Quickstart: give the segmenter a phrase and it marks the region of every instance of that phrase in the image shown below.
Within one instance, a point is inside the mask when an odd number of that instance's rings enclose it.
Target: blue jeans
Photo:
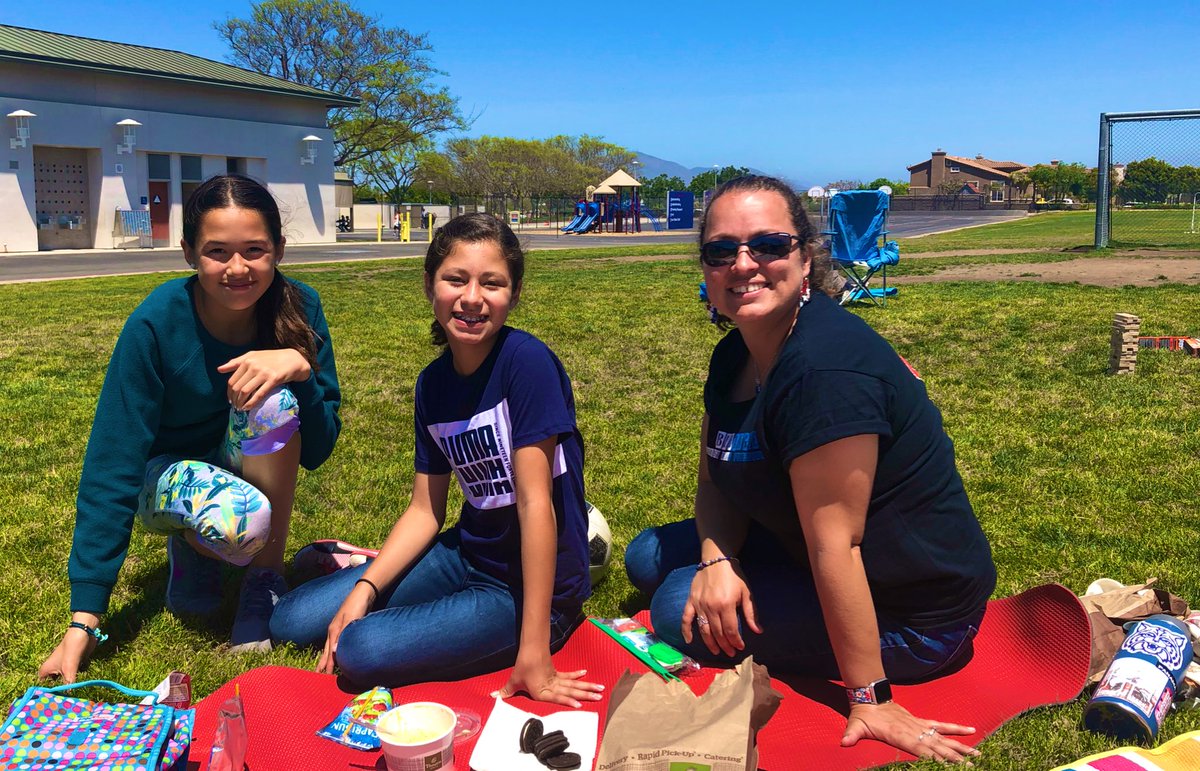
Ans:
[[[756,634],[745,627],[739,613],[740,631],[747,648],[732,657],[710,653],[702,642],[698,626],[693,622],[691,645],[684,643],[682,636],[682,614],[700,558],[699,540],[693,518],[642,531],[625,550],[626,570],[634,586],[651,597],[651,618],[654,631],[660,638],[698,660],[727,665],[750,655],[773,671],[835,679],[840,677],[810,569],[796,563],[773,535],[753,522],[738,560],[752,593],[756,617],[763,634]],[[985,608],[966,621],[933,629],[918,630],[877,612],[882,659],[886,675],[894,682],[913,682],[928,679],[968,658]]]
[[[461,552],[458,529],[452,528],[442,533],[415,565],[392,586],[381,586],[375,610],[344,628],[338,642],[336,660],[343,675],[356,684],[395,687],[418,682],[457,680],[513,666],[518,651],[521,620],[521,601],[505,583],[472,567]],[[303,585],[280,598],[271,619],[271,636],[276,640],[303,646],[324,644],[328,626],[357,579],[363,576],[366,565],[341,570]],[[559,650],[582,619],[581,609],[551,608],[550,651]]]

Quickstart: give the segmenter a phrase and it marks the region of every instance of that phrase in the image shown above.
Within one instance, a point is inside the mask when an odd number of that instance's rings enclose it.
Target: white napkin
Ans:
[[[528,719],[536,717],[543,722],[545,733],[561,729],[571,744],[566,751],[579,754],[581,759],[580,769],[591,769],[597,751],[598,713],[576,710],[556,712],[546,716],[539,716],[516,708],[497,697],[490,715],[486,720],[469,762],[472,771],[546,771],[534,755],[520,752],[519,739],[521,730]]]

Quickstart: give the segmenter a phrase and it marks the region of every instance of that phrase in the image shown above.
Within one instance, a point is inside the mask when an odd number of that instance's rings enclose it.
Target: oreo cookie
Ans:
[[[562,754],[569,746],[569,741],[565,736],[561,730],[547,733],[534,743],[534,753],[540,762],[545,764],[549,758]]]
[[[529,718],[522,728],[519,739],[520,751],[523,753],[533,753],[536,742],[542,738],[544,727],[542,722],[536,718]]]
[[[562,752],[540,761],[549,768],[558,771],[569,771],[580,768],[581,762],[581,755],[571,752]]]

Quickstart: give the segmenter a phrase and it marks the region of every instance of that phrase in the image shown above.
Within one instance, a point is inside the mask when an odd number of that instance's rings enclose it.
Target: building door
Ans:
[[[89,181],[86,149],[35,146],[33,151],[36,211],[38,231],[38,246],[39,250],[92,248],[94,244],[92,236],[92,224],[89,217]]]
[[[171,185],[171,160],[169,155],[157,153],[147,153],[149,205],[153,246],[170,246],[170,203],[169,192]]]
[[[152,236],[156,246],[169,245],[170,234],[169,223],[170,210],[169,197],[169,191],[170,183],[165,181],[149,181],[149,202]]]

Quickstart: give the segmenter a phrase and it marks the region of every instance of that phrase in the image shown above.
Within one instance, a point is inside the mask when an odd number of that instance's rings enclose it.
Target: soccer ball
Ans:
[[[609,526],[602,513],[590,502],[585,502],[588,519],[588,538],[589,572],[593,586],[600,582],[606,575],[612,555],[612,538]]]

